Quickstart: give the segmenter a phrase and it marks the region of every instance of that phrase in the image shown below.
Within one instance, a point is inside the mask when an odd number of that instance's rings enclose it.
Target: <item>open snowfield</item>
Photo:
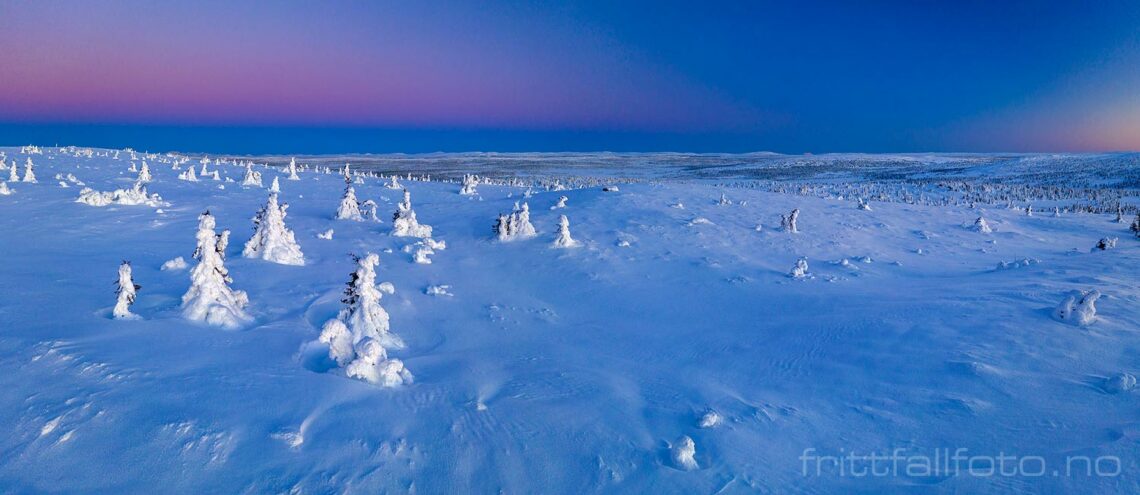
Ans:
[[[622,182],[616,192],[594,187],[561,191],[480,183],[475,195],[459,195],[460,183],[401,179],[419,221],[445,244],[424,264],[414,262],[417,238],[389,236],[402,193],[380,178],[362,175],[353,187],[360,202],[375,200],[380,221],[334,220],[345,186],[336,162],[331,173],[305,168],[294,182],[279,168],[256,166],[264,186],[242,186],[244,165],[209,163],[222,179],[178,180],[197,157],[172,170],[173,158],[100,150],[91,154],[53,148],[28,156],[19,148],[1,148],[10,164],[33,160],[38,183],[11,182],[11,195],[0,195],[0,425],[0,491],[7,493],[465,493],[886,493],[922,490],[968,493],[1135,493],[1140,490],[1140,395],[1131,388],[1140,369],[1140,241],[1114,215],[1070,212],[1054,217],[1050,205],[1036,205],[1032,216],[1005,203],[932,205],[869,201],[870,210],[859,209],[854,198],[785,194],[685,180]],[[415,376],[412,383],[388,388],[346,377],[316,341],[324,324],[336,316],[357,255],[378,254],[377,280],[395,288],[380,301],[404,347],[387,350]],[[225,260],[234,289],[247,292],[249,321],[231,330],[184,319],[181,304],[188,289],[200,214],[207,210],[232,234]],[[882,455],[932,456],[965,448],[967,456],[1020,456],[1019,475],[986,475],[984,462],[953,472],[898,471],[886,476],[854,475],[810,456]],[[305,265],[294,266],[241,256],[274,176]],[[85,186],[97,191],[131,190],[143,159],[149,165],[151,204],[94,206],[76,201]],[[1095,321],[1083,327],[1054,319],[1053,311],[1071,291],[1099,289]],[[498,242],[492,225],[517,202],[527,202],[537,237]],[[140,319],[113,319],[119,265],[129,259],[139,291],[131,310]],[[551,248],[563,214],[578,248]],[[780,216],[799,208],[798,234],[780,229]],[[788,276],[800,257],[808,261],[807,277]],[[1104,237],[1119,237],[1115,249],[1091,250]],[[164,263],[179,256],[189,267],[163,270]],[[1099,463],[1100,475],[1087,473],[1081,457]],[[972,228],[982,216],[993,232]],[[678,449],[692,439],[692,459]],[[564,194],[566,208],[551,209]]]

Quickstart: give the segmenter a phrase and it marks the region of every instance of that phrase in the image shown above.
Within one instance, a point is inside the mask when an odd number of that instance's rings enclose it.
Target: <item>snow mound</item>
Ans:
[[[149,194],[142,182],[136,182],[131,189],[118,189],[108,192],[102,192],[87,188],[82,189],[76,202],[86,204],[90,206],[101,207],[113,204],[124,205],[142,205],[156,207],[166,205],[158,194]]]
[[[1056,320],[1079,326],[1087,326],[1094,322],[1096,318],[1096,311],[1095,302],[1101,295],[1099,291],[1094,289],[1089,291],[1073,291],[1055,310],[1053,315]]]
[[[695,458],[696,451],[695,447],[695,443],[688,435],[680,437],[671,450],[671,457],[674,467],[686,471],[690,471],[698,469],[699,467]]]

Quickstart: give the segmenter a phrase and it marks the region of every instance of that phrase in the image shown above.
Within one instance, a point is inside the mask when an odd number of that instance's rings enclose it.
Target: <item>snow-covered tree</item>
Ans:
[[[1122,205],[1119,204],[1117,205],[1115,221],[1117,223],[1125,223],[1125,217],[1124,219],[1123,209]]]
[[[137,291],[142,287],[133,283],[131,266],[129,261],[123,261],[118,270],[118,279],[116,286],[117,301],[113,311],[114,318],[119,319],[136,319],[138,316],[130,312],[129,306],[135,302]]]
[[[405,189],[404,192],[403,201],[397,205],[397,209],[393,216],[393,229],[391,235],[401,237],[410,237],[427,238],[432,236],[432,227],[428,225],[423,225],[419,224],[412,206],[410,198],[410,192]]]
[[[19,182],[18,167],[17,163],[14,161],[9,169],[9,175],[8,182]]]
[[[379,256],[370,253],[362,258],[355,258],[358,266],[351,276],[344,292],[345,296],[342,300],[345,306],[338,315],[338,319],[344,322],[354,337],[354,344],[366,337],[375,339],[388,348],[402,348],[404,344],[400,338],[389,331],[389,316],[381,306],[382,288],[390,294],[393,290],[390,283],[377,286],[375,269],[379,262]]]
[[[978,217],[973,225],[973,229],[978,232],[983,233],[992,233],[992,229],[989,225],[987,221],[982,217]]]
[[[291,158],[290,162],[287,168],[288,175],[287,180],[301,180],[297,173],[297,168],[295,158]]]
[[[785,231],[793,233],[798,233],[797,223],[799,214],[799,209],[797,208],[791,211],[788,215],[781,215],[781,226]]]
[[[459,194],[464,195],[476,195],[478,190],[476,190],[479,180],[477,176],[473,174],[465,174],[463,178],[462,187],[460,190]]]
[[[184,318],[230,329],[239,327],[250,319],[244,310],[249,301],[245,292],[232,289],[229,285],[232,281],[224,264],[218,248],[219,237],[215,232],[216,222],[213,216],[207,211],[199,217],[199,225],[197,235],[197,245],[194,256],[199,262],[191,271],[191,286],[181,300]]]
[[[403,187],[398,181],[397,176],[394,174],[389,177],[389,183],[385,186],[389,189],[398,190],[403,189]]]
[[[550,208],[552,210],[565,208],[567,205],[568,197],[563,195],[559,199],[555,205]]]
[[[274,176],[273,182],[271,184],[269,188],[269,191],[273,193],[280,193],[281,191],[279,181],[277,176]]]
[[[552,247],[557,248],[572,248],[579,247],[581,243],[573,239],[570,234],[569,227],[569,222],[566,215],[560,215],[559,224],[559,228],[555,239],[552,244]]]
[[[262,177],[260,172],[253,170],[252,163],[248,162],[246,164],[245,173],[241,185],[251,187],[262,187]]]
[[[1054,316],[1057,320],[1079,326],[1086,326],[1094,322],[1096,317],[1096,311],[1095,302],[1101,295],[1099,291],[1094,289],[1089,291],[1074,291],[1068,295],[1064,301],[1055,309]]]
[[[14,192],[8,186],[6,182],[0,182],[0,196],[5,196],[10,195]]]
[[[23,177],[22,182],[29,183],[36,183],[38,182],[34,172],[34,166],[32,161],[29,156],[26,160],[24,176]]]
[[[529,217],[529,207],[527,203],[522,203],[521,208],[516,201],[513,213],[509,215],[500,214],[494,228],[498,240],[503,241],[509,241],[532,238],[537,235],[536,230],[531,223]]]
[[[139,170],[137,178],[137,182],[143,183],[147,183],[153,181],[147,162],[144,160]]]
[[[724,193],[722,193],[719,200],[717,201],[717,205],[722,206],[727,206],[732,205],[732,201],[729,200]]]
[[[378,209],[378,205],[375,201],[371,200],[366,200],[365,202],[361,203],[360,208],[361,208],[362,216],[366,219],[378,222],[380,221],[377,211]]]
[[[1137,215],[1133,221],[1130,226],[1130,230],[1136,237],[1140,238],[1140,211]]]
[[[245,245],[242,255],[247,258],[257,258],[276,263],[290,265],[304,265],[304,258],[299,245],[295,242],[294,234],[285,224],[287,204],[278,204],[277,192],[271,192],[267,202],[257,213],[253,219],[254,227],[254,233]]]
[[[1025,210],[1026,216],[1033,216],[1033,209],[1032,205],[1027,205],[1026,209]]]
[[[346,177],[346,188],[341,202],[337,210],[336,219],[341,220],[363,221],[360,210],[360,207],[350,180]]]

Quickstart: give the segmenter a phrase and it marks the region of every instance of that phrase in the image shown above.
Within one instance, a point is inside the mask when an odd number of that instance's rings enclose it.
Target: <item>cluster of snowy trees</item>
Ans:
[[[500,214],[494,226],[494,232],[498,240],[506,242],[511,241],[531,238],[537,235],[537,231],[530,221],[530,214],[528,204],[524,202],[521,206],[516,202],[513,211],[509,214]]]
[[[397,209],[393,216],[393,225],[391,235],[399,237],[407,237],[430,238],[432,235],[432,227],[428,225],[423,225],[418,222],[415,212],[412,207],[410,193],[406,188],[403,192],[403,200],[397,205]]]

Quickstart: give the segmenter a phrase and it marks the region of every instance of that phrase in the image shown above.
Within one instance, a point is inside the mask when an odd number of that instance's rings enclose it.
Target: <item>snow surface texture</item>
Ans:
[[[1037,213],[1062,208],[1060,217],[1008,208],[1005,196],[977,204],[884,201],[861,188],[894,188],[893,183],[859,178],[857,195],[833,196],[719,187],[713,182],[678,182],[673,163],[712,161],[699,156],[598,156],[579,166],[557,157],[538,165],[570,173],[614,161],[610,177],[639,174],[666,178],[652,183],[621,182],[620,192],[603,193],[599,184],[559,191],[490,174],[496,163],[520,158],[475,155],[414,157],[416,175],[454,169],[451,183],[399,178],[416,199],[415,210],[448,245],[429,265],[415,264],[403,248],[420,239],[388,236],[390,225],[332,219],[343,194],[342,158],[321,163],[297,157],[299,181],[282,181],[289,223],[305,256],[305,266],[287,266],[239,256],[251,216],[266,203],[266,190],[178,180],[200,157],[134,154],[134,163],[146,162],[167,207],[89,207],[53,181],[8,183],[15,192],[0,201],[0,425],[0,491],[8,493],[678,493],[1135,493],[1140,444],[1136,443],[1140,242],[1106,203],[1101,214],[1070,210],[1070,200],[1034,203]],[[833,470],[804,477],[800,457],[808,447],[823,455],[964,448],[977,455],[1039,455],[1061,470],[1066,456],[1117,456],[1122,462],[1120,477],[840,476]],[[327,352],[301,352],[343,308],[345,282],[358,266],[346,254],[378,253],[377,278],[399,289],[376,283],[389,324],[406,345],[383,350],[415,374],[414,382],[389,388],[347,376],[352,359],[339,367]],[[191,266],[199,215],[208,208],[219,229],[233,229],[237,238],[217,259],[248,297],[239,331],[227,331],[183,318],[180,298],[192,285],[188,271],[161,271],[165,261],[183,257]],[[137,179],[128,150],[2,149],[22,174],[29,156],[39,177],[74,174],[100,192],[130,188]],[[566,212],[575,238],[589,242],[577,250],[548,249],[552,231],[531,242],[498,243],[489,228],[500,212],[510,212],[529,186],[532,224],[551,230]],[[945,174],[1011,176],[1070,161],[1089,171],[1077,181],[1136,177],[1114,157],[1103,169],[1087,158],[980,157]],[[1086,327],[1055,319],[1052,311],[1073,292],[1096,289],[1096,318]],[[115,269],[131,259],[137,321],[114,320]],[[390,213],[400,199],[385,186],[394,169],[374,169],[386,179],[361,175],[355,190]],[[936,158],[861,155],[860,164],[907,162],[907,175],[936,177]],[[240,181],[245,165],[211,157],[208,169]],[[692,471],[673,458],[683,436],[693,441]],[[478,196],[458,195],[462,174],[479,173]],[[779,230],[780,216],[799,208],[799,235]],[[812,279],[787,277],[801,256],[809,262]],[[995,228],[985,236],[967,228],[980,216]],[[384,367],[360,368],[360,377],[391,377]],[[1105,237],[1119,237],[1115,250],[1089,250]],[[382,362],[370,345],[362,365]],[[711,428],[701,423],[708,410],[720,417]],[[817,167],[828,157],[794,157]],[[873,210],[856,209],[856,197],[866,197]],[[850,167],[863,177],[883,169]],[[567,210],[547,209],[567,195]],[[716,205],[723,193],[736,204]],[[333,239],[316,237],[335,227]]]

